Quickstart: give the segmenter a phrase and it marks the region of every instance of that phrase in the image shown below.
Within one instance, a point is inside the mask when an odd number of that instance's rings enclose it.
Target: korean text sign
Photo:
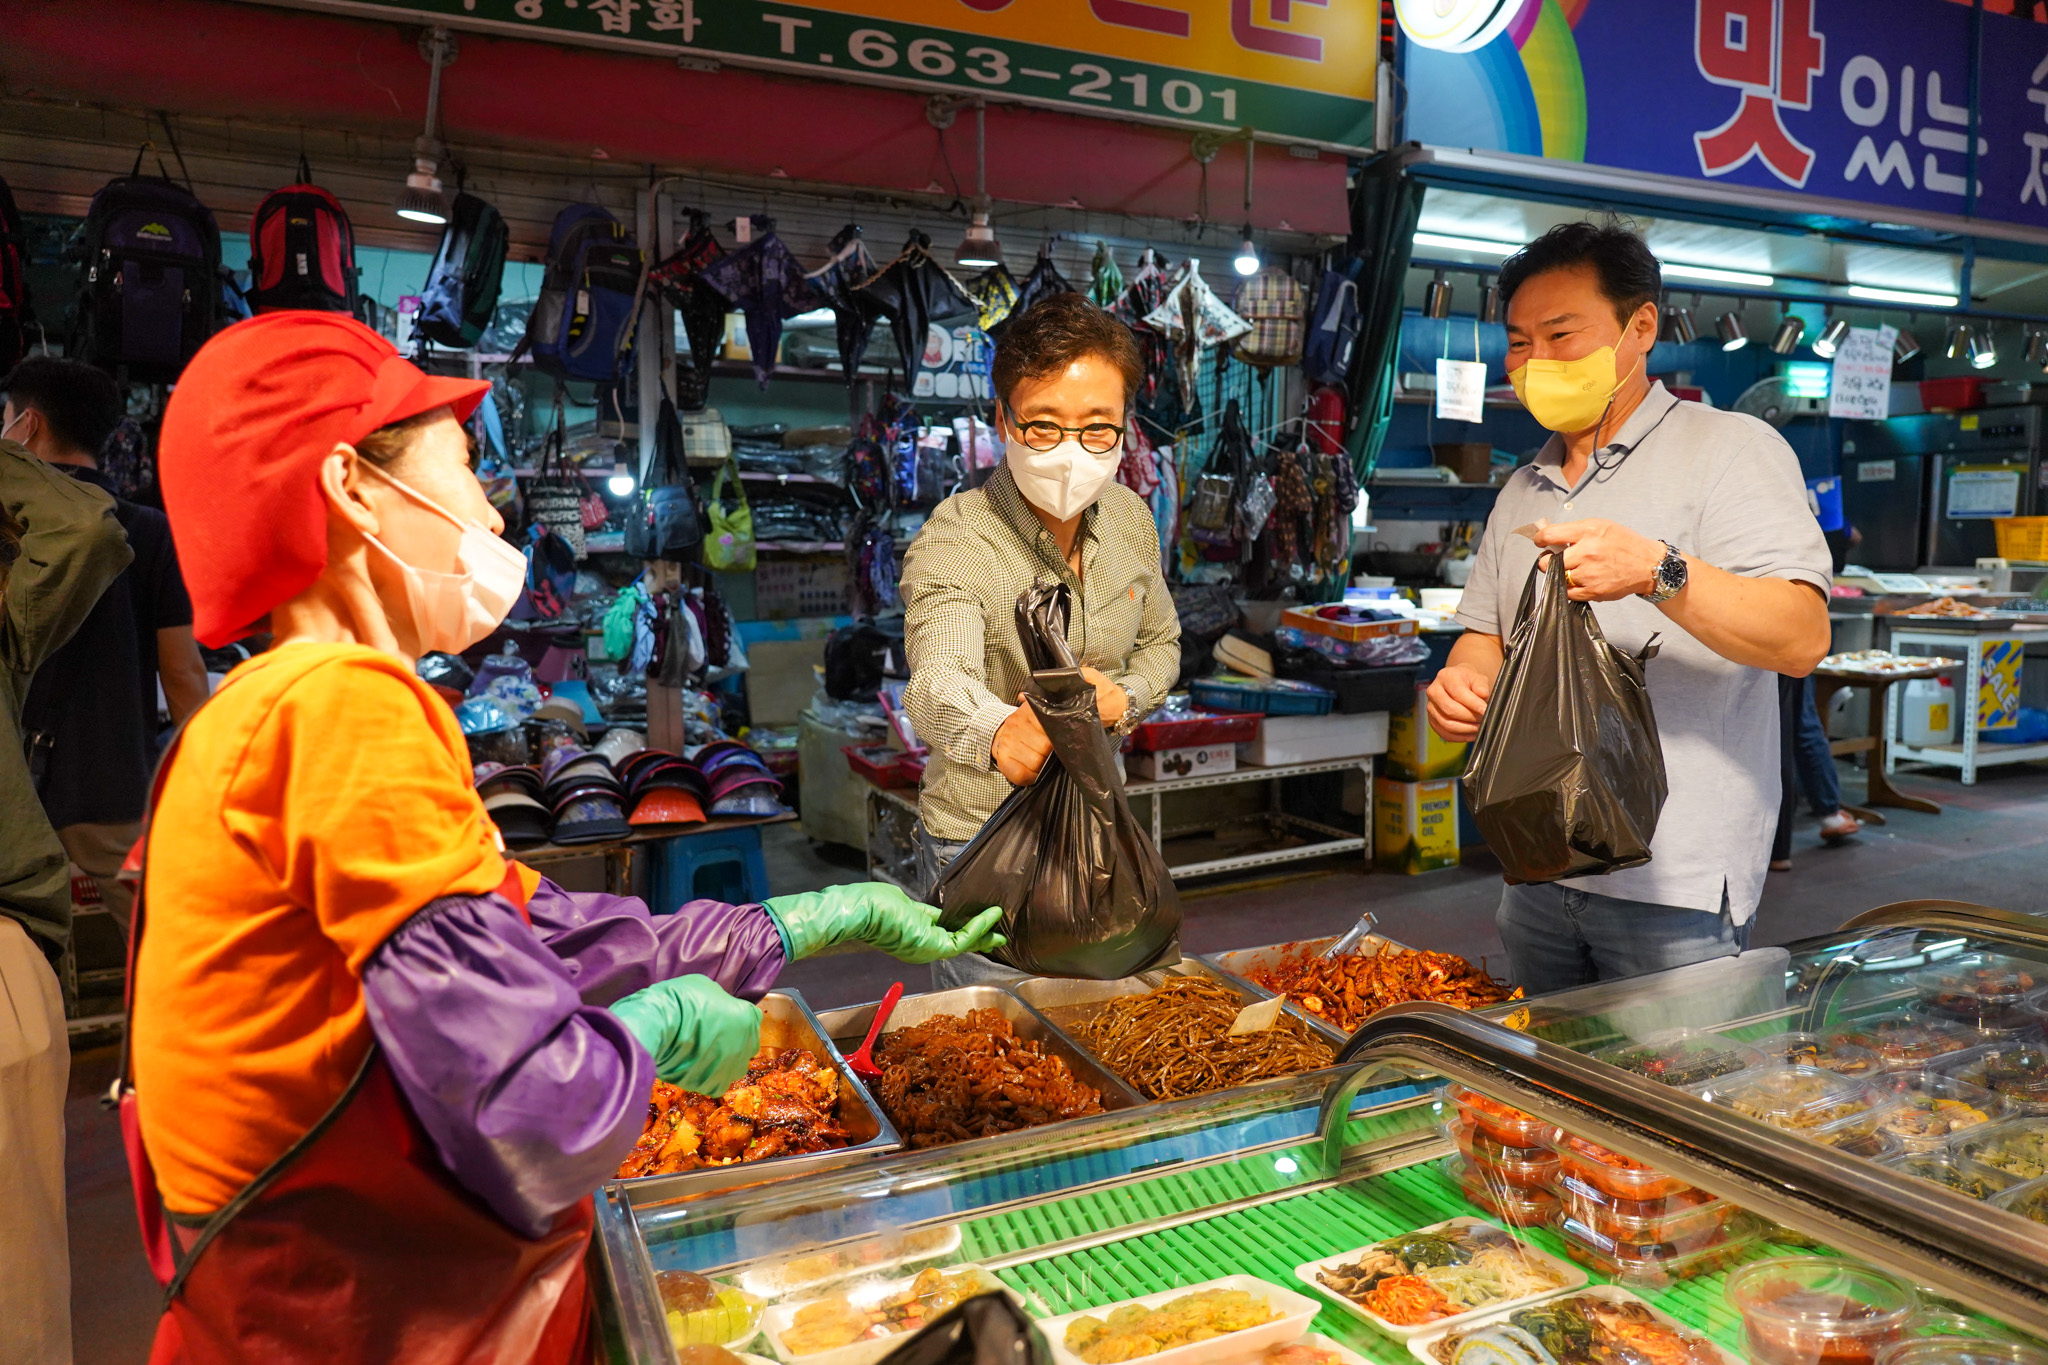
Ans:
[[[1109,115],[1230,129],[1250,125],[1262,133],[1345,147],[1370,146],[1378,41],[1378,8],[1347,0],[815,0],[790,4],[741,0],[350,0],[349,11],[373,7],[426,20],[584,42],[662,48],[818,75],[949,88]],[[322,0],[297,0],[297,7],[322,7]]]

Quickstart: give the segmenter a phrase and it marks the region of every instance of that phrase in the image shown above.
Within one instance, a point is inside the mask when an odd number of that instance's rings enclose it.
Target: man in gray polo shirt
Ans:
[[[1555,433],[1533,463],[1518,470],[1498,496],[1457,615],[1467,629],[1427,693],[1431,723],[1447,740],[1472,740],[1486,708],[1523,586],[1540,552],[1557,551],[1574,600],[1590,601],[1607,640],[1630,654],[1657,636],[1660,650],[1646,668],[1670,787],[1647,864],[1601,876],[1505,887],[1497,917],[1514,980],[1534,994],[1735,953],[1745,945],[1761,891],[1781,795],[1776,674],[1805,676],[1828,651],[1829,554],[1807,503],[1796,457],[1774,428],[1753,418],[1678,400],[1645,373],[1657,332],[1661,271],[1642,239],[1620,226],[1581,223],[1559,225],[1503,264],[1498,284],[1507,302],[1510,377],[1532,416]]]

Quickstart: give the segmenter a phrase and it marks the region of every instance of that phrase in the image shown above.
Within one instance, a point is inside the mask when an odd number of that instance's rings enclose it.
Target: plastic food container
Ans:
[[[1976,1033],[1952,1021],[1907,1010],[1895,1010],[1826,1035],[1830,1043],[1844,1042],[1870,1049],[1883,1058],[1888,1068],[1909,1070],[1921,1068],[1942,1057],[1967,1050],[1983,1041]]]
[[[1977,1336],[1957,1335],[1953,1336],[1923,1336],[1899,1342],[1885,1348],[1878,1357],[1878,1365],[2048,1365],[2048,1352],[2017,1342],[1992,1340]]]
[[[1641,1041],[1614,1045],[1593,1053],[1595,1059],[1674,1087],[1694,1087],[1727,1078],[1763,1065],[1763,1057],[1756,1049],[1704,1031],[1678,1030],[1651,1035]]]
[[[1449,1135],[1474,1169],[1475,1176],[1517,1187],[1526,1192],[1547,1194],[1559,1168],[1558,1157],[1547,1147],[1504,1147],[1463,1123],[1454,1121],[1446,1126]]]
[[[762,1321],[763,1332],[777,1358],[793,1365],[874,1365],[925,1324],[922,1314],[937,1316],[929,1302],[921,1299],[918,1318],[879,1324],[880,1334],[862,1337],[843,1345],[805,1352],[794,1350],[788,1338],[802,1313],[816,1304],[837,1301],[851,1311],[876,1316],[885,1301],[900,1298],[908,1291],[922,1292],[916,1277],[859,1282],[841,1293],[802,1301],[786,1300],[769,1308]],[[969,1294],[1010,1291],[984,1268],[970,1262],[942,1268],[938,1271],[949,1289],[958,1288]]]
[[[1794,1257],[1765,1259],[1742,1267],[1730,1274],[1723,1289],[1728,1302],[1743,1316],[1748,1356],[1759,1365],[1874,1365],[1881,1350],[1902,1338],[1919,1302],[1915,1289],[1903,1280],[1870,1266],[1841,1258]]]
[[[1195,1365],[1208,1360],[1254,1359],[1267,1347],[1294,1341],[1306,1331],[1321,1306],[1318,1300],[1282,1288],[1252,1275],[1234,1275],[1108,1304],[1040,1321],[1039,1325],[1051,1345],[1054,1359],[1060,1365],[1085,1365],[1063,1344],[1068,1326],[1083,1316],[1105,1320],[1120,1308],[1135,1306],[1157,1308],[1191,1294],[1209,1290],[1240,1290],[1248,1292],[1277,1315],[1273,1321],[1136,1358],[1158,1365]]]
[[[1709,1102],[1736,1110],[1770,1126],[1807,1134],[1871,1110],[1878,1101],[1867,1083],[1816,1068],[1799,1066],[1780,1066],[1744,1073],[1697,1088],[1696,1093]]]
[[[2048,1115],[2048,1044],[2021,1038],[1996,1042],[1942,1060],[1930,1068],[2001,1095],[2011,1113],[2018,1115]]]
[[[1557,1199],[1566,1214],[1590,1230],[1620,1242],[1643,1244],[1671,1244],[1675,1252],[1690,1251],[1715,1240],[1715,1234],[1736,1213],[1736,1206],[1698,1190],[1656,1201],[1620,1201],[1572,1176],[1560,1176],[1554,1188]]]
[[[1992,1197],[1988,1202],[1994,1206],[2041,1224],[2048,1224],[2048,1179],[2037,1179],[2013,1187]]]
[[[1527,1114],[1469,1089],[1453,1084],[1445,1086],[1444,1097],[1455,1106],[1458,1115],[1481,1134],[1505,1147],[1534,1148],[1546,1145],[1554,1131],[1554,1127]]]
[[[1548,1225],[1560,1209],[1558,1197],[1546,1190],[1532,1190],[1496,1177],[1485,1164],[1454,1156],[1444,1159],[1443,1169],[1470,1202],[1512,1226],[1523,1227]]]
[[[1456,1328],[1486,1316],[1580,1288],[1588,1278],[1582,1270],[1515,1237],[1525,1262],[1548,1273],[1557,1282],[1548,1288],[1510,1298],[1491,1301],[1452,1316],[1415,1324],[1394,1324],[1317,1278],[1320,1273],[1353,1264],[1381,1244],[1374,1243],[1296,1266],[1295,1277],[1340,1308],[1384,1334],[1404,1342],[1421,1334]],[[1460,1217],[1412,1230],[1416,1232],[1458,1235],[1484,1230],[1505,1233],[1499,1226],[1479,1218]]]
[[[1991,1168],[1967,1166],[1951,1151],[1941,1150],[1902,1153],[1881,1163],[1905,1175],[1940,1185],[1968,1198],[1984,1200],[2020,1184],[2017,1178]]]
[[[1570,1258],[1622,1284],[1646,1288],[1660,1288],[1720,1269],[1742,1256],[1761,1236],[1762,1224],[1748,1213],[1738,1213],[1714,1228],[1712,1238],[1681,1252],[1670,1244],[1632,1243],[1603,1234],[1565,1213],[1557,1224]]]
[[[1694,1190],[1689,1184],[1585,1140],[1560,1133],[1554,1145],[1559,1157],[1561,1173],[1571,1175],[1618,1199],[1642,1201],[1665,1199]]]
[[[2005,1101],[1990,1091],[1933,1070],[1909,1073],[1892,1073],[1884,1085],[1898,1096],[1879,1126],[1881,1130],[1899,1137],[1909,1153],[1945,1149],[1953,1136],[2006,1116]]]
[[[2029,1181],[2048,1176],[2048,1119],[2024,1118],[1973,1129],[1952,1139],[1949,1148],[1968,1166],[1973,1165],[1995,1170],[2023,1181]]]
[[[1803,1136],[1851,1155],[1879,1161],[1901,1154],[1906,1150],[1904,1141],[1886,1128],[1897,1102],[1888,1101],[1863,1112],[1805,1132]]]
[[[1764,1057],[1767,1063],[1813,1067],[1857,1079],[1870,1079],[1882,1074],[1886,1068],[1884,1060],[1868,1048],[1806,1032],[1786,1032],[1757,1041],[1753,1045]]]
[[[2032,963],[1995,954],[1973,953],[1925,968],[1913,975],[1912,983],[1929,1012],[1981,1030],[2004,1031],[2025,1028],[2038,1021],[2028,999],[2048,982],[2048,975]]]

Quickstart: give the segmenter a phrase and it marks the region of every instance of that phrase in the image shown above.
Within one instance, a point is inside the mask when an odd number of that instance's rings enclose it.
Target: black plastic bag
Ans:
[[[1660,742],[1643,669],[1658,649],[1654,635],[1637,657],[1626,655],[1606,641],[1589,604],[1570,600],[1562,571],[1542,575],[1540,557],[1526,584],[1500,672],[1462,777],[1475,821],[1511,883],[1544,882],[1644,865],[1668,789]]]
[[[1054,1358],[1042,1331],[1004,1295],[993,1292],[971,1297],[929,1323],[884,1357],[882,1365],[1050,1365]]]
[[[1040,583],[1018,596],[1017,625],[1034,673],[1029,700],[1054,749],[1033,785],[1016,788],[940,877],[931,895],[952,930],[991,905],[1005,909],[1001,930],[1010,942],[993,956],[1007,965],[1038,975],[1108,980],[1177,961],[1178,897],[1160,855],[1131,812],[1115,767],[1115,742],[1102,727],[1093,685],[1083,679],[1065,636],[1070,594],[1064,585]]]

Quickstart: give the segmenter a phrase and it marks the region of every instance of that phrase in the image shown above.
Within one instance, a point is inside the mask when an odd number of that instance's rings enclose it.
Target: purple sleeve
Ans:
[[[687,902],[671,915],[653,916],[639,898],[567,891],[544,877],[526,905],[536,934],[564,965],[584,1003],[606,1005],[657,982],[688,974],[704,975],[735,996],[754,1001],[771,989],[785,962],[781,936],[768,912],[759,904],[733,905],[705,899]]]
[[[581,1000],[571,973],[506,899],[491,894],[437,898],[380,946],[365,968],[362,981],[369,1021],[399,1085],[453,1177],[519,1232],[539,1236],[555,1215],[611,1177],[643,1131],[654,1063],[618,1017]]]

